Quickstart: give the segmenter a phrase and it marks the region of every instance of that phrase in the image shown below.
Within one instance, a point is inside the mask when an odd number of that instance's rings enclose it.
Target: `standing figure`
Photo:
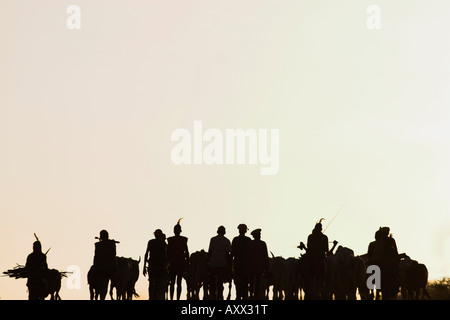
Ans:
[[[322,223],[321,225],[322,218],[316,224],[312,232],[308,237],[307,242],[307,258],[309,270],[310,278],[310,282],[309,286],[311,290],[311,296],[308,298],[315,299],[321,299],[323,290],[325,277],[326,273],[326,258],[329,251],[328,242],[328,237],[322,233]]]
[[[148,271],[149,277],[149,300],[165,300],[167,269],[167,258],[166,249],[167,245],[165,241],[165,237],[161,230],[157,229],[154,233],[154,239],[149,240],[144,257],[144,262],[143,275],[146,276]]]
[[[235,237],[232,242],[232,254],[233,262],[234,280],[236,288],[236,300],[244,300],[248,299],[249,281],[249,273],[248,260],[249,246],[252,240],[247,236],[245,235],[248,229],[245,224],[240,224],[238,227],[239,232],[239,236]]]
[[[45,292],[45,288],[44,279],[45,275],[48,270],[46,255],[42,251],[41,242],[38,240],[33,243],[33,252],[28,255],[27,258],[25,268],[28,276],[27,283],[28,290],[29,296],[29,300],[43,300],[46,296]]]
[[[117,241],[109,239],[109,235],[106,230],[102,230],[100,233],[99,241],[95,243],[95,249],[93,263],[93,268],[95,276],[97,287],[98,293],[99,291],[100,300],[104,300],[107,294],[109,281],[110,281],[113,274],[116,270],[116,245]]]
[[[375,241],[372,241],[369,245],[367,255],[367,260],[368,266],[374,265],[378,266],[381,270],[382,259],[383,259],[384,244],[381,237],[381,233],[379,229],[375,233]],[[380,292],[381,288],[374,288],[376,289],[376,293],[375,298],[377,301],[380,297]],[[370,291],[371,298],[373,299],[375,293],[373,287]]]
[[[214,300],[223,300],[223,285],[224,281],[231,272],[231,244],[228,238],[225,237],[226,230],[224,226],[220,226],[217,231],[217,236],[211,238],[208,251],[209,284],[210,286],[210,298]]]
[[[261,240],[261,229],[254,229],[251,233],[254,239],[250,242],[249,246],[248,255],[250,263],[249,265],[250,283],[250,296],[252,299],[259,300],[265,299],[265,291],[266,287],[265,282],[265,278],[268,272],[269,268],[269,260],[267,246],[265,242]]]
[[[188,238],[180,235],[182,231],[179,218],[177,223],[174,227],[174,236],[168,238],[167,253],[169,272],[170,296],[170,300],[174,300],[173,299],[175,288],[175,282],[177,287],[177,300],[181,300],[180,299],[182,288],[182,282],[183,276],[186,271],[189,258],[189,253],[187,244]]]
[[[388,300],[395,299],[399,291],[399,280],[398,276],[399,270],[399,257],[396,242],[390,233],[389,227],[383,227],[379,229],[380,233],[380,237],[383,244],[382,256],[381,261],[380,267],[381,273],[381,291],[383,300]]]

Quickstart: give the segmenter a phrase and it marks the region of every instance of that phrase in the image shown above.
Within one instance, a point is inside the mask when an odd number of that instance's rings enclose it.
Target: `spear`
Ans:
[[[345,200],[335,216],[333,218],[328,224],[325,228],[323,232],[324,234],[325,232],[330,225],[339,214],[344,206],[345,202]]]
[[[121,242],[113,239],[108,239],[116,243],[120,243]],[[94,238],[100,240],[100,238],[98,237],[96,237]]]

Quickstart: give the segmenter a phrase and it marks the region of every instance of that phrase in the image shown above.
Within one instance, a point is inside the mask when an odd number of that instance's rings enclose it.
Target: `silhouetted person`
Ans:
[[[42,251],[41,243],[38,241],[33,242],[33,252],[29,254],[27,258],[25,267],[27,272],[28,277],[27,284],[29,296],[29,300],[43,300],[45,297],[45,288],[44,279],[45,275],[48,270],[46,255]]]
[[[249,237],[245,235],[248,229],[245,224],[240,224],[238,227],[239,232],[239,236],[235,237],[232,242],[232,251],[234,274],[234,280],[236,288],[236,300],[244,300],[248,298],[249,282],[248,252],[250,243],[252,241]]]
[[[260,300],[265,298],[265,288],[264,284],[266,275],[269,270],[269,260],[267,246],[265,242],[261,240],[261,229],[254,229],[251,233],[254,239],[250,242],[248,251],[249,263],[250,285],[250,295],[252,299]]]
[[[367,254],[368,262],[368,266],[372,265],[376,265],[377,266],[381,269],[382,262],[384,249],[384,242],[382,241],[381,232],[380,230],[379,230],[375,232],[375,241],[372,241],[369,245]],[[379,298],[380,288],[375,288],[377,289],[376,296],[377,301]],[[372,294],[372,299],[373,297],[373,291]]]
[[[374,241],[369,244],[368,251],[368,264],[371,265],[375,265],[380,266],[383,255],[384,244],[381,238],[381,234],[380,230],[379,230],[375,232],[375,241]]]
[[[165,241],[165,237],[161,230],[157,229],[154,233],[154,239],[149,240],[144,258],[144,262],[143,275],[146,276],[148,270],[149,278],[149,300],[164,300],[166,288],[167,266],[167,256],[166,252],[167,246]]]
[[[177,300],[179,300],[181,295],[183,274],[187,271],[187,265],[189,258],[189,253],[187,244],[188,238],[181,236],[182,229],[180,223],[181,218],[174,227],[174,236],[168,238],[167,253],[169,269],[170,293],[170,299],[173,300],[174,293],[175,289],[175,282],[177,286]]]
[[[231,269],[231,243],[225,236],[226,231],[224,226],[220,226],[217,231],[217,236],[211,238],[208,251],[208,264],[210,276],[210,293],[212,299],[223,300],[223,284],[225,279],[230,275]]]
[[[383,227],[379,229],[380,233],[380,237],[383,244],[382,258],[380,266],[381,272],[381,288],[382,296],[383,300],[395,299],[397,294],[399,290],[399,281],[398,277],[399,267],[399,257],[396,242],[393,237],[389,234],[390,230],[389,227]]]
[[[99,241],[95,243],[95,249],[93,263],[93,267],[99,288],[99,295],[101,300],[105,300],[106,296],[109,282],[113,274],[116,270],[116,241],[109,238],[109,233],[105,230],[101,230],[100,233]]]
[[[321,298],[321,294],[323,289],[326,271],[326,256],[329,251],[328,242],[328,237],[322,233],[322,228],[321,219],[315,226],[312,232],[308,237],[307,242],[307,251],[309,268],[311,284],[310,287],[312,290],[312,299],[317,299]]]

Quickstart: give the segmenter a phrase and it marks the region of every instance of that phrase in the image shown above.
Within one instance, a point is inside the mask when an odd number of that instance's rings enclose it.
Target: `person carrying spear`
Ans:
[[[29,296],[29,300],[42,300],[46,297],[45,290],[44,277],[48,269],[46,254],[43,253],[41,243],[35,234],[36,241],[33,244],[33,252],[28,255],[26,262],[25,268],[28,279],[27,280],[27,284]]]

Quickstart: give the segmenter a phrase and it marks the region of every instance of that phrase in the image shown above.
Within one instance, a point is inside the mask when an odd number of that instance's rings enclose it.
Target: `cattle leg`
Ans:
[[[90,296],[90,300],[94,300],[94,295],[95,295],[93,287],[90,285],[89,288]]]
[[[108,287],[109,281],[108,277],[104,276],[102,276],[100,280],[100,286],[99,290],[100,300],[105,300],[108,291]]]
[[[113,285],[111,284],[110,288],[109,293],[111,300],[114,300],[113,293]]]

